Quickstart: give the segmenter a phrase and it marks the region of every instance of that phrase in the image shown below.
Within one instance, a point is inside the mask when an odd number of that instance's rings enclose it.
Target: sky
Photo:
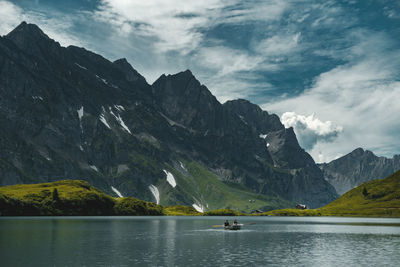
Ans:
[[[151,84],[162,74],[172,74],[188,69],[223,103],[228,100],[243,98],[259,105],[268,112],[277,114],[286,127],[293,127],[301,145],[318,162],[327,162],[346,154],[359,147],[373,151],[376,155],[390,157],[400,152],[400,0],[339,0],[335,1],[303,0],[248,0],[145,0],[18,0],[10,1],[0,0],[0,35],[5,35],[22,21],[36,24],[51,37],[65,46],[71,45],[82,46],[111,60],[125,57]]]

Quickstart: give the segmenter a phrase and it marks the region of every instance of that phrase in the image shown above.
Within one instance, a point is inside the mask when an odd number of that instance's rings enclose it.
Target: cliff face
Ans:
[[[7,35],[0,38],[0,126],[0,185],[46,182],[64,179],[83,179],[110,194],[132,195],[141,199],[158,202],[165,205],[176,204],[195,205],[203,209],[220,207],[217,195],[225,194],[227,203],[236,196],[250,194],[249,198],[260,196],[260,203],[271,208],[287,205],[291,201],[304,203],[312,207],[317,207],[328,203],[336,198],[335,190],[323,179],[322,173],[312,159],[299,145],[292,129],[285,129],[277,116],[263,111],[259,107],[244,100],[229,101],[223,105],[188,71],[161,77],[151,86],[124,58],[113,62],[82,48],[72,46],[65,48],[49,38],[35,25],[23,23]],[[255,208],[246,200],[242,207]]]
[[[320,169],[323,171],[325,180],[333,185],[339,194],[343,194],[362,183],[372,180],[385,178],[396,171],[400,169],[400,155],[397,155],[392,158],[379,157],[375,155],[370,151],[358,148],[346,155],[329,163],[319,164]]]
[[[312,207],[317,207],[316,203],[320,203],[325,202],[327,198],[332,199],[336,198],[336,193],[332,186],[324,181],[321,181],[322,173],[310,155],[301,148],[294,133],[293,128],[286,129],[275,114],[270,114],[259,107],[245,100],[233,100],[224,104],[225,108],[238,115],[243,122],[252,129],[253,135],[263,141],[263,146],[267,148],[269,154],[272,160],[273,166],[267,165],[275,172],[269,177],[274,177],[267,184],[273,187],[275,191],[298,202],[300,199],[305,203],[310,203]]]

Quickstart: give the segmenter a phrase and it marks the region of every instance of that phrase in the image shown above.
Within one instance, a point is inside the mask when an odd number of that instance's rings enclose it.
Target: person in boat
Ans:
[[[238,225],[238,223],[236,219],[234,221],[234,225]]]
[[[225,228],[226,227],[230,225],[228,220],[226,220],[224,224]]]

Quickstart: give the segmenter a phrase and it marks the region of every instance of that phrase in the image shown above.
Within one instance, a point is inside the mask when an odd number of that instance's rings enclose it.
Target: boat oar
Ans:
[[[220,227],[224,227],[224,225],[214,225],[211,227],[215,228]]]

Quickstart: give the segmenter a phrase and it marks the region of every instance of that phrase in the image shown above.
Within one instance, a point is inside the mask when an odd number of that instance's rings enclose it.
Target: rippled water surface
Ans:
[[[217,227],[226,219],[235,219],[224,217],[39,217],[10,218],[4,217],[0,219],[0,266],[182,266],[365,266],[400,266],[400,219],[376,219],[320,217],[311,218],[285,217],[239,217],[239,222],[245,224],[242,231],[227,231]]]

